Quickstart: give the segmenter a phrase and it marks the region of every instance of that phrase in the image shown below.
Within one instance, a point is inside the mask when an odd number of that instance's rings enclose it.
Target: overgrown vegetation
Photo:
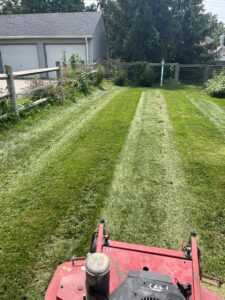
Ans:
[[[18,96],[17,99],[18,108],[29,108],[31,104],[35,101],[39,99],[47,98],[49,103],[57,103],[65,101],[69,101],[76,102],[79,98],[92,92],[95,88],[101,86],[106,75],[105,69],[103,65],[98,65],[96,70],[91,71],[91,70],[87,68],[77,55],[72,55],[68,61],[64,52],[62,60],[63,70],[63,83],[60,85],[54,84],[46,88],[38,90],[24,96]],[[5,114],[9,114],[8,121],[17,120],[18,116],[14,113],[11,112],[10,106],[10,102],[7,98],[6,100],[0,102],[0,116]],[[32,90],[45,85],[44,81],[35,77],[28,83],[27,90]],[[5,118],[0,123],[0,125],[5,124]],[[27,113],[25,112],[19,114],[22,115],[27,115]]]
[[[153,68],[148,64],[150,63],[143,61],[139,61],[141,62],[136,62],[132,63],[121,69],[117,69],[114,73],[114,77],[113,80],[116,85],[121,86],[127,85],[134,86],[150,87],[155,83],[157,74],[153,71]]]
[[[212,79],[208,80],[207,85],[207,91],[211,96],[219,98],[225,98],[225,67],[219,74],[215,73],[214,74]]]

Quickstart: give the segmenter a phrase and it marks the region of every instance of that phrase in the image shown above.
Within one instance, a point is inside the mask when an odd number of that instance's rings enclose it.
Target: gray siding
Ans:
[[[99,60],[107,60],[109,56],[108,45],[108,44],[105,27],[102,16],[99,21],[93,36],[93,61],[96,62]]]

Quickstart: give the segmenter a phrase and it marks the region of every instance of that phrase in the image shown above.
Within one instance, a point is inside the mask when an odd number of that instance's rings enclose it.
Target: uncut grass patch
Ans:
[[[29,299],[42,299],[44,292],[57,264],[73,254],[85,254],[90,234],[95,226],[113,175],[113,171],[139,100],[140,90],[128,89],[116,96],[91,120],[82,128],[79,134],[72,135],[59,149],[51,155],[43,168],[29,175],[13,194],[9,194],[8,203],[16,202],[20,213],[16,212],[12,220],[9,211],[3,218],[0,229],[1,247],[1,292],[1,299],[21,299],[25,297]]]
[[[199,234],[200,245],[203,252],[203,270],[212,275],[221,277],[224,281],[225,259],[225,206],[224,202],[225,188],[225,162],[224,158],[225,154],[225,141],[223,133],[210,120],[207,115],[202,114],[197,107],[186,98],[182,91],[177,90],[175,91],[163,91],[166,98],[169,114],[173,125],[176,144],[181,156],[183,166],[187,179],[192,197],[192,204],[190,207],[191,216],[198,234]],[[223,288],[216,291],[225,297],[225,289]]]

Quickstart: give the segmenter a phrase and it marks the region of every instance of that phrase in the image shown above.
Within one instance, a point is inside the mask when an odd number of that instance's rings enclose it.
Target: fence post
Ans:
[[[180,67],[179,63],[176,63],[175,68],[175,81],[178,85],[179,81],[180,69]]]
[[[62,84],[62,67],[60,61],[57,61],[56,63],[56,67],[60,68],[56,71],[57,77],[57,82],[58,80],[60,87]]]
[[[209,75],[210,71],[209,73],[210,69],[208,64],[205,68],[204,75],[203,83],[206,83],[207,82],[209,78]]]
[[[12,110],[14,110],[17,114],[18,112],[17,102],[16,93],[14,79],[13,74],[13,70],[11,66],[7,65],[4,66],[6,75],[8,76],[6,80],[7,82],[7,87],[10,94],[10,101]]]

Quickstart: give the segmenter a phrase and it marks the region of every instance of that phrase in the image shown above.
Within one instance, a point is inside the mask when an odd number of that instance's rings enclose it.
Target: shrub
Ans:
[[[124,86],[126,84],[127,78],[127,74],[126,70],[122,69],[120,69],[116,71],[113,79],[114,84],[118,85],[119,86]]]
[[[128,67],[127,75],[129,84],[136,86],[141,86],[148,87],[152,86],[155,81],[155,77],[154,72],[152,68],[147,62],[143,61],[144,62],[136,62],[132,64],[132,65]]]
[[[98,65],[97,69],[93,76],[92,77],[92,81],[94,86],[99,86],[102,82],[106,75],[105,69],[103,65]]]
[[[67,80],[67,85],[69,84],[75,88],[79,91],[86,94],[89,92],[90,86],[90,81],[88,73],[85,68],[85,66],[78,56],[74,54],[70,57],[68,66],[64,68],[64,78],[66,82]]]
[[[225,68],[218,74],[214,73],[213,78],[209,80],[208,79],[207,86],[207,91],[211,96],[220,98],[224,98],[225,96]]]

